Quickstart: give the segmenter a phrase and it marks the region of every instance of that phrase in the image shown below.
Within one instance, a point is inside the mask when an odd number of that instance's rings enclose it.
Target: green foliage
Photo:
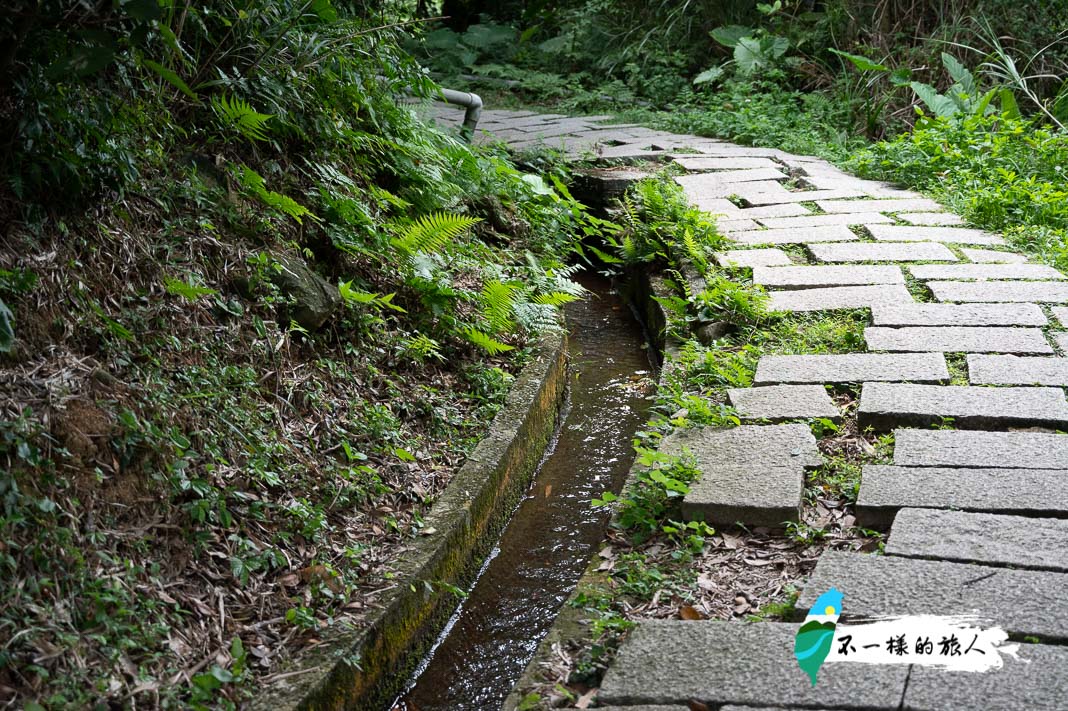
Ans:
[[[266,141],[268,137],[267,132],[268,128],[267,124],[273,116],[256,112],[247,101],[238,97],[230,97],[220,94],[212,97],[211,103],[222,125],[227,129],[235,131],[242,136],[251,141]]]
[[[671,529],[670,534],[680,533],[679,525],[670,523],[675,517],[675,506],[689,490],[689,485],[701,474],[695,467],[692,459],[674,457],[639,447],[637,464],[640,468],[633,482],[618,496],[606,491],[600,499],[594,499],[592,505],[597,506],[613,505],[615,512],[614,520],[619,527],[627,532],[636,544],[660,532],[666,527]]]
[[[407,257],[411,258],[418,253],[435,254],[443,250],[446,246],[480,221],[478,218],[440,212],[421,216],[404,227],[402,233],[392,241],[393,245]]]
[[[241,166],[240,170],[235,170],[235,178],[247,191],[261,200],[264,204],[280,213],[289,216],[299,224],[303,224],[303,217],[309,217],[315,221],[320,221],[311,211],[288,196],[266,189],[264,178],[254,170],[247,166]]]

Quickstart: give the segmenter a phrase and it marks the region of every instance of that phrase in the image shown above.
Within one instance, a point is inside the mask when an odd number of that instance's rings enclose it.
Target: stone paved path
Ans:
[[[738,245],[716,260],[731,269],[752,269],[756,282],[767,286],[775,309],[801,311],[870,308],[865,354],[766,356],[759,363],[753,388],[728,394],[747,424],[728,432],[698,428],[665,439],[665,448],[689,445],[706,476],[685,499],[684,512],[721,524],[771,525],[798,518],[804,471],[821,463],[807,425],[762,423],[842,416],[821,386],[851,384],[860,386],[859,423],[896,434],[893,464],[864,466],[856,510],[859,525],[890,530],[885,555],[833,552],[823,554],[797,605],[803,610],[831,585],[845,593],[845,615],[978,613],[1028,643],[999,670],[984,674],[950,673],[924,667],[839,665],[824,670],[814,691],[792,658],[795,624],[665,620],[643,623],[626,641],[601,684],[598,703],[622,709],[683,708],[694,698],[714,708],[1068,709],[1068,544],[1068,434],[1068,405],[1063,387],[1068,386],[1068,307],[1067,277],[1012,251],[1001,236],[959,226],[961,219],[920,194],[848,175],[820,159],[631,126],[605,126],[597,119],[486,110],[476,140],[502,140],[517,149],[543,142],[574,156],[672,159],[689,172],[677,179],[694,205],[718,215],[721,230]],[[950,385],[946,354],[962,354],[968,385]],[[800,261],[775,245],[803,245],[807,258]],[[459,122],[459,111],[435,110],[445,122]]]

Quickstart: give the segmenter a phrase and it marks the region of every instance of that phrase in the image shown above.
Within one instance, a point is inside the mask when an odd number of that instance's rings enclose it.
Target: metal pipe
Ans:
[[[472,138],[480,117],[483,104],[481,97],[473,93],[441,88],[440,94],[444,102],[451,104],[466,107],[461,133],[469,143]]]

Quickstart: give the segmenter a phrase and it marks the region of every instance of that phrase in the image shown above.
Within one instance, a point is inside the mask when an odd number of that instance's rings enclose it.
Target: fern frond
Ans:
[[[560,291],[539,294],[533,297],[532,301],[537,304],[558,307],[571,302],[578,300],[579,297],[573,294]]]
[[[500,333],[510,330],[514,324],[511,314],[516,301],[515,296],[518,287],[495,280],[489,280],[484,285],[479,297],[482,305],[482,313],[493,333]]]
[[[514,347],[499,341],[473,327],[469,327],[462,332],[464,336],[468,341],[484,350],[491,355],[495,355],[512,350]]]
[[[263,114],[254,110],[249,103],[239,97],[230,98],[224,95],[217,95],[212,97],[212,105],[223,124],[235,130],[247,139],[255,141],[262,141],[267,140],[267,122],[272,118],[274,114]]]
[[[403,234],[391,241],[396,248],[409,255],[422,252],[430,255],[441,250],[448,244],[480,221],[476,218],[442,212],[438,212],[425,215],[417,219],[407,226]]]
[[[288,196],[266,189],[264,178],[255,171],[245,165],[236,176],[241,185],[270,207],[291,217],[299,223],[303,225],[303,217],[307,216],[317,222],[321,221],[311,211]]]

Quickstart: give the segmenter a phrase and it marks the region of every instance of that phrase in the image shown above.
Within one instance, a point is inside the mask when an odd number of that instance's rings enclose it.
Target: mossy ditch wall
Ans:
[[[325,632],[322,644],[300,656],[276,682],[262,689],[248,708],[266,711],[293,709],[355,709],[373,711],[385,708],[400,693],[419,660],[427,652],[460,601],[440,583],[467,589],[532,477],[554,433],[566,391],[567,359],[566,336],[556,333],[544,338],[536,345],[534,359],[521,371],[489,430],[427,515],[425,530],[435,531],[414,541],[411,552],[398,564],[395,574],[396,586],[384,594],[378,608],[360,628]]]

